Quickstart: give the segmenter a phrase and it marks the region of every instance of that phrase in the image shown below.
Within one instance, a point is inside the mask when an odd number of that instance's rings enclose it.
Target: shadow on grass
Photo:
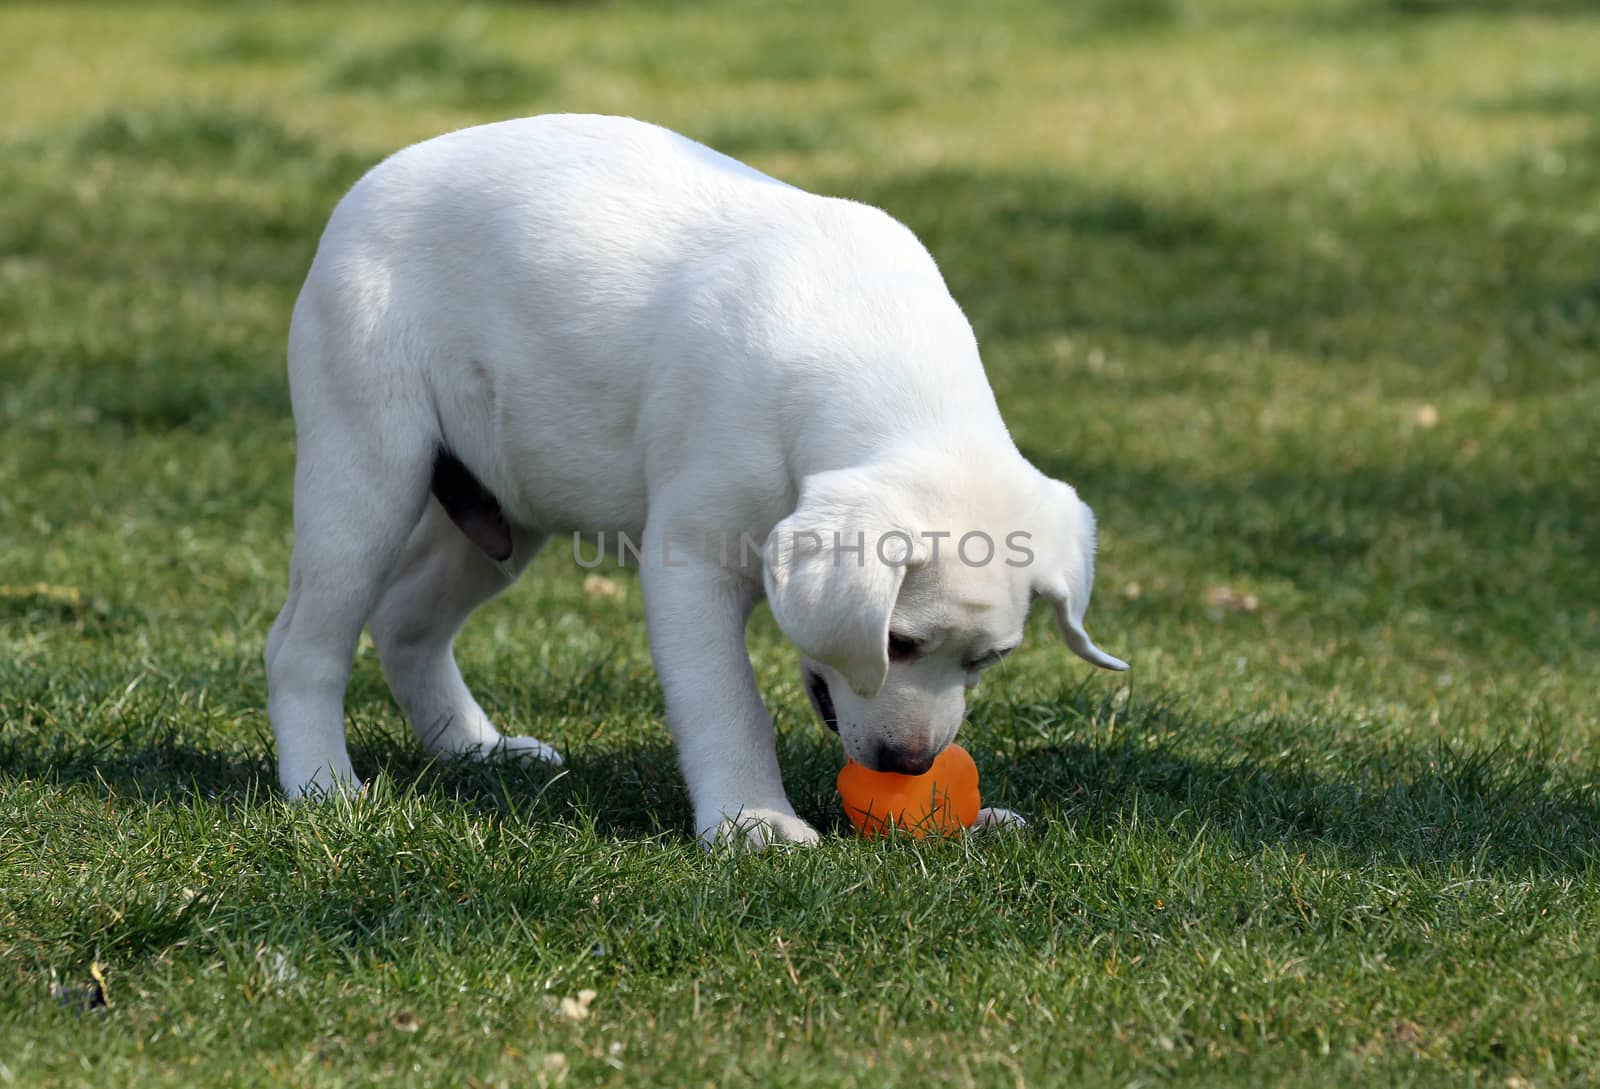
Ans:
[[[48,627],[71,630],[86,635],[102,636],[135,629],[145,618],[134,611],[118,611],[104,599],[86,593],[78,587],[33,583],[29,584],[0,584],[0,629],[13,625],[20,630],[37,630]]]
[[[1523,18],[1530,16],[1600,16],[1600,5],[1593,0],[1368,0],[1374,12],[1409,17],[1426,17],[1456,15],[1494,15]]]
[[[1583,118],[1600,117],[1600,82],[1536,82],[1525,87],[1495,96],[1473,100],[1467,105],[1474,110],[1493,115],[1562,117],[1568,115]]]
[[[1308,456],[1294,470],[1210,475],[1034,450],[1023,451],[1044,473],[1079,484],[1105,525],[1137,525],[1159,511],[1161,537],[1181,541],[1195,565],[1223,577],[1255,581],[1284,580],[1306,595],[1305,607],[1352,631],[1393,622],[1401,612],[1426,611],[1431,637],[1481,654],[1503,668],[1539,668],[1578,654],[1600,634],[1592,602],[1600,599],[1600,571],[1588,556],[1598,520],[1576,446],[1569,456],[1575,471],[1558,479],[1537,479],[1511,470],[1473,465],[1456,468],[1423,458],[1349,467]],[[1566,458],[1553,447],[1548,455],[1556,465]]]
[[[1143,822],[1180,841],[1204,837],[1239,855],[1278,845],[1293,850],[1333,850],[1346,864],[1448,865],[1469,860],[1497,871],[1585,871],[1600,863],[1600,768],[1578,768],[1534,747],[1402,744],[1353,745],[1338,724],[1270,718],[1230,723],[1208,722],[1163,702],[1119,701],[1078,689],[1044,702],[988,705],[975,715],[973,748],[987,779],[1015,807],[1027,809],[1030,799],[1041,799],[1082,834],[1098,839]]]
[[[50,740],[42,733],[33,737],[14,730],[0,737],[0,780],[46,782],[64,789],[87,787],[98,790],[110,800],[126,802],[136,799],[149,804],[180,803],[197,798],[240,804],[261,800],[277,789],[272,761],[265,751],[253,754],[217,749],[178,739],[113,742]]]
[[[1573,141],[1558,178],[1521,154],[1478,176],[1433,169],[1368,184],[1359,203],[1331,204],[1308,215],[1302,195],[1289,191],[1238,192],[1221,199],[1156,196],[1057,173],[944,169],[913,174],[824,179],[823,190],[882,207],[911,226],[934,253],[983,342],[1069,334],[1114,335],[1169,344],[1234,344],[1260,336],[1328,364],[1369,364],[1374,356],[1421,362],[1419,351],[1459,368],[1499,342],[1579,349],[1600,344],[1597,267],[1562,218],[1548,210],[1569,206],[1576,219],[1600,175],[1600,140]],[[1541,393],[1575,376],[1532,353],[1525,366],[1501,367],[1494,381],[1509,393]],[[1538,201],[1544,211],[1511,228],[1490,232],[1462,225],[1491,219],[1510,196]]]
[[[1352,745],[1330,722],[1326,747],[1304,740],[1319,733],[1317,722],[1264,720],[1232,723],[1205,721],[1162,702],[1123,701],[1080,688],[1030,702],[996,701],[980,704],[962,738],[983,769],[986,798],[1030,814],[1038,830],[1062,820],[1088,839],[1109,839],[1138,827],[1184,843],[1201,837],[1240,857],[1270,847],[1333,853],[1345,865],[1447,866],[1464,863],[1510,873],[1591,871],[1600,861],[1600,769],[1579,768],[1534,748],[1402,744]],[[460,802],[503,821],[529,826],[555,820],[590,825],[602,836],[624,840],[690,836],[690,806],[670,743],[594,744],[570,753],[564,769],[499,763],[461,765],[435,762],[407,739],[358,728],[353,731],[352,755],[362,775],[382,774],[400,790]],[[119,747],[28,745],[16,734],[0,741],[0,777],[90,788],[112,801],[181,804],[198,799],[248,806],[278,796],[269,756],[216,751],[179,741]],[[828,834],[847,834],[832,784],[841,759],[833,739],[809,723],[780,735],[780,757],[797,811]]]
[[[1359,35],[1388,35],[1411,30],[1424,30],[1434,24],[1453,20],[1528,19],[1581,21],[1600,16],[1600,5],[1593,0],[1347,0],[1347,2],[1301,4],[1285,10],[1286,21],[1312,34],[1341,33]]]

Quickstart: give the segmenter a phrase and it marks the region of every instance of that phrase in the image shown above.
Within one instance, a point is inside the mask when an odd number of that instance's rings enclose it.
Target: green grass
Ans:
[[[1591,3],[1398,0],[885,4],[299,5],[234,14],[224,5],[8,5],[0,21],[0,1085],[388,1084],[445,1085],[1580,1085],[1600,1082],[1600,524],[1600,15]],[[1134,672],[1091,676],[1035,616],[1028,645],[984,684],[964,733],[991,799],[1034,818],[1027,835],[954,844],[862,843],[844,836],[832,784],[838,747],[809,713],[792,657],[763,611],[749,638],[796,806],[829,833],[818,851],[706,856],[694,844],[641,625],[638,595],[589,597],[566,549],[554,548],[459,640],[463,671],[503,725],[557,742],[566,772],[429,767],[362,649],[348,701],[358,768],[375,786],[360,803],[289,809],[275,793],[259,648],[285,587],[293,439],[281,362],[289,309],[328,211],[361,171],[401,144],[476,121],[552,108],[636,113],[713,141],[801,184],[882,204],[926,239],[977,329],[1001,406],[1028,455],[1078,486],[1100,512],[1102,554],[1091,628]],[[584,988],[598,992],[584,1019],[561,1011]]]
[[[383,96],[388,100],[458,101],[470,108],[489,108],[536,101],[551,90],[553,81],[546,72],[529,69],[511,59],[449,38],[430,33],[386,46],[353,52],[334,66],[327,76],[327,87],[340,91],[366,90]]]

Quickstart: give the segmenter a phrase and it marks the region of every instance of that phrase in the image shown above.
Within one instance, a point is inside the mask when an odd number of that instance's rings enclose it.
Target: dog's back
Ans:
[[[880,210],[799,190],[666,129],[619,117],[551,115],[470,128],[406,148],[374,168],[345,197],[330,220],[295,314],[289,363],[298,416],[303,402],[386,390],[385,396],[424,399],[418,408],[439,420],[440,441],[475,471],[515,519],[556,528],[637,528],[645,513],[649,465],[673,463],[672,436],[691,432],[700,411],[777,432],[777,420],[750,419],[751,407],[716,404],[746,382],[835,401],[852,385],[862,404],[892,401],[908,412],[919,389],[949,391],[952,382],[910,373],[951,364],[988,400],[969,330],[926,251],[908,230]],[[837,405],[825,417],[850,435],[864,432]],[[596,478],[614,482],[601,496],[592,487]],[[522,482],[539,480],[536,499]]]

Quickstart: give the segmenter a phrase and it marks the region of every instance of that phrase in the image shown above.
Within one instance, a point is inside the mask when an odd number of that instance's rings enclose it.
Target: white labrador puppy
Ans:
[[[540,740],[501,736],[467,689],[452,657],[452,638],[474,608],[510,584],[550,534],[625,537],[638,559],[649,637],[701,837],[813,843],[817,834],[790,807],[744,642],[745,620],[762,595],[799,651],[810,697],[851,758],[876,769],[919,773],[953,739],[978,676],[1018,644],[1033,596],[1050,598],[1069,647],[1102,668],[1127,668],[1095,647],[1082,626],[1093,578],[1094,518],[1070,486],[1044,477],[1019,454],[998,413],[971,330],[925,247],[900,223],[870,206],[805,193],[663,128],[623,118],[559,114],[466,129],[404,149],[367,174],[335,209],[293,313],[288,362],[298,445],[289,597],[267,640],[269,703],[283,788],[292,798],[359,787],[346,749],[342,703],[359,634],[368,623],[391,688],[423,743],[442,755],[560,757]]]

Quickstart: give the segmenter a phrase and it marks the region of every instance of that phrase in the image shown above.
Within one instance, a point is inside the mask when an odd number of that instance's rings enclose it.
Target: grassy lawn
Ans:
[[[1512,1088],[1600,1083],[1600,9],[1578,0],[1040,0],[329,6],[7,4],[0,18],[0,1085],[410,1085],[1479,1085]],[[820,850],[706,855],[694,845],[630,574],[598,595],[557,546],[458,640],[463,672],[503,727],[557,743],[566,772],[429,767],[363,647],[348,700],[357,766],[374,788],[359,802],[289,809],[276,792],[259,651],[286,584],[293,436],[282,364],[289,310],[329,210],[359,173],[399,145],[482,120],[561,109],[625,113],[660,121],[809,187],[882,205],[924,237],[976,327],[1002,408],[1028,456],[1078,486],[1100,515],[1102,551],[1091,629],[1133,672],[1093,674],[1035,616],[1028,645],[985,682],[961,738],[982,767],[986,798],[1031,815],[1026,835],[940,845],[847,838],[831,782],[842,756],[808,708],[793,657],[763,609],[749,636],[795,805],[826,833]]]

